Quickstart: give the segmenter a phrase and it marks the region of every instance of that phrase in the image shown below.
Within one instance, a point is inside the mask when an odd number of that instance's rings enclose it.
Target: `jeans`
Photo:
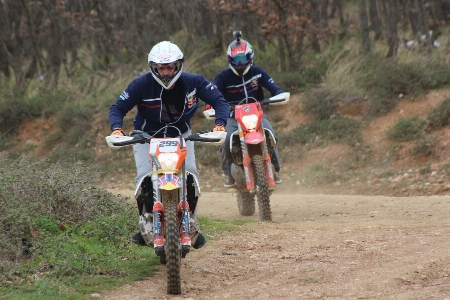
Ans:
[[[135,197],[136,197],[143,179],[152,172],[152,166],[148,152],[149,150],[149,144],[134,144],[133,149],[135,160],[136,167],[137,171],[137,175],[135,180],[136,184]],[[186,172],[194,177],[195,197],[199,197],[200,195],[199,174],[197,170],[196,165],[194,146],[194,141],[186,141],[186,145],[188,152],[185,161]],[[197,212],[198,205],[195,205],[193,216],[191,217],[195,219]],[[188,137],[191,133],[191,129],[182,134],[183,137]]]
[[[238,125],[237,121],[233,118],[228,118],[226,127],[227,135],[225,142],[222,148],[222,169],[225,175],[230,175],[231,171],[230,172],[231,165],[233,161],[230,149],[230,143],[231,135],[238,129]],[[276,172],[280,172],[280,167],[278,153],[278,149],[276,145],[273,150],[273,153],[271,157],[272,164],[273,164]],[[272,127],[265,113],[262,120],[263,128],[270,130],[274,135],[276,141],[278,145],[278,140]]]

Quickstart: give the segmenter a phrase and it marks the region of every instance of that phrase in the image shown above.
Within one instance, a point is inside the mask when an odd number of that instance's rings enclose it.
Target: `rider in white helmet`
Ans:
[[[111,135],[125,135],[122,129],[124,116],[136,106],[137,110],[133,123],[135,130],[141,130],[152,135],[157,131],[169,124],[178,128],[184,138],[191,134],[191,128],[190,119],[194,116],[199,104],[200,99],[216,109],[216,118],[214,131],[225,131],[229,107],[226,101],[213,84],[201,75],[183,72],[183,54],[177,45],[168,41],[164,41],[155,45],[148,55],[149,72],[133,80],[110,108],[109,117],[112,133]],[[139,214],[141,214],[144,204],[147,212],[151,212],[153,207],[153,189],[151,180],[147,175],[153,170],[148,155],[148,144],[134,144],[133,149],[137,171],[135,196],[137,200]],[[196,166],[193,141],[186,142],[188,154],[185,160],[187,174],[187,196],[193,219],[191,230],[193,248],[199,249],[207,242],[201,233],[196,219],[198,198],[200,194],[199,177]],[[178,130],[168,127],[154,137],[175,137],[179,136]],[[132,242],[141,245],[148,245],[140,232],[131,237]]]

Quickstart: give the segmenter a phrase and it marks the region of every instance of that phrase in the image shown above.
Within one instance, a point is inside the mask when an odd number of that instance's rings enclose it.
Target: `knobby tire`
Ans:
[[[252,195],[248,192],[245,192],[238,189],[236,198],[237,196],[238,207],[239,211],[242,216],[250,216],[254,215],[255,209],[255,202],[254,195]]]
[[[253,155],[252,160],[254,171],[255,181],[258,188],[258,192],[257,194],[260,217],[260,221],[270,221],[272,220],[270,204],[270,198],[269,187],[267,183],[265,170],[264,165],[264,161],[260,155]]]
[[[165,230],[165,241],[164,245],[167,263],[166,265],[167,269],[167,293],[176,295],[181,294],[181,280],[180,276],[181,256],[179,245],[179,237],[178,214],[177,210],[178,204],[178,197],[179,191],[175,189],[173,190],[162,190],[162,201],[164,205]]]

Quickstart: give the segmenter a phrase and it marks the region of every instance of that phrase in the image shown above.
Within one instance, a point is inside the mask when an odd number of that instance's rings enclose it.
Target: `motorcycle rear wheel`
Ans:
[[[175,189],[170,191],[166,190],[161,191],[162,200],[164,207],[164,223],[165,240],[164,245],[166,258],[167,276],[167,294],[181,294],[181,282],[180,273],[181,259],[179,231],[178,220],[178,214],[177,210],[178,206],[178,197],[179,191]]]
[[[243,216],[250,216],[254,215],[255,211],[255,202],[254,195],[252,195],[248,192],[244,192],[238,189],[237,190],[237,198],[239,213]]]
[[[270,194],[269,187],[267,183],[266,176],[263,159],[262,159],[261,155],[255,155],[252,157],[252,161],[254,169],[254,173],[256,184],[258,188],[257,196],[260,216],[260,221],[272,221],[270,202]]]

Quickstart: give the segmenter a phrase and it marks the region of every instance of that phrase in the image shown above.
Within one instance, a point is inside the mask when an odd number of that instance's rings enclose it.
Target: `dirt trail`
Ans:
[[[193,251],[182,262],[182,296],[166,295],[166,275],[164,267],[152,278],[122,287],[114,291],[100,294],[102,299],[328,299],[435,299],[450,300],[450,196],[412,197],[401,197],[283,194],[275,192],[271,199],[274,222],[259,222],[243,225],[239,232],[208,241],[204,248]],[[243,219],[258,220],[258,211],[251,217],[243,217],[239,215],[234,194],[230,193],[203,193],[201,198],[200,215],[228,220]]]

